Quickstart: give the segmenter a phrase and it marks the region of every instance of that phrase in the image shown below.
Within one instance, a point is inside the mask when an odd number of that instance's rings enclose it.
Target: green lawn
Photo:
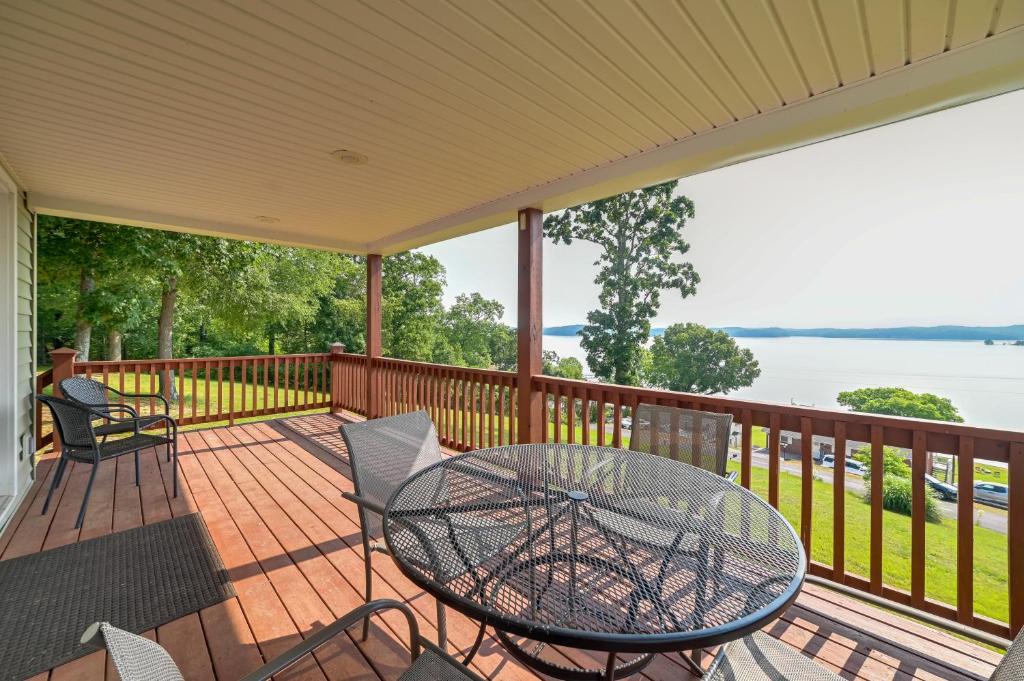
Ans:
[[[230,380],[219,381],[211,379],[207,395],[205,379],[202,375],[197,376],[196,391],[193,395],[191,375],[186,374],[180,400],[172,402],[170,412],[172,416],[177,418],[179,414],[179,401],[183,402],[183,413],[186,418],[193,416],[205,417],[207,404],[212,418],[216,417],[219,407],[223,409],[224,419],[183,426],[182,430],[214,427],[228,424],[227,411],[232,403],[237,413],[243,409],[243,392],[240,380],[234,381],[233,394]],[[273,385],[268,385],[265,396],[263,386],[247,384],[244,391],[244,411],[288,405],[303,405],[306,393],[302,390],[280,388],[275,391]],[[158,381],[148,374],[140,375],[137,382],[135,375],[126,373],[124,385],[120,385],[118,376],[110,375],[111,386],[125,392],[153,393],[158,391]],[[281,417],[282,413],[260,416],[236,417],[234,423],[244,423]],[[42,434],[50,433],[52,426],[49,411],[43,408]],[[151,413],[150,400],[141,400],[139,405],[141,414]],[[324,407],[287,413],[291,415],[324,412]],[[311,404],[321,398],[321,393],[310,390],[308,399]],[[161,409],[162,403],[155,401],[157,411]],[[52,386],[43,391],[47,394],[52,394]],[[128,405],[134,407],[134,400],[127,400]],[[176,377],[175,383],[180,386]]]
[[[975,610],[979,614],[1003,621],[1008,619],[1008,567],[1006,535],[980,527],[974,527],[974,584]],[[954,605],[956,601],[956,541],[957,521],[948,518],[937,524],[928,523],[926,527],[926,593],[928,597]],[[909,590],[911,536],[910,517],[887,511],[883,511],[883,582],[894,587]],[[864,576],[869,574],[870,506],[857,494],[846,492],[845,509],[845,561],[847,571]],[[816,479],[813,484],[812,560],[830,565],[833,559],[833,485]],[[780,475],[780,511],[799,531],[801,478],[783,471]],[[767,499],[768,470],[754,467],[752,471],[752,490]],[[734,460],[729,463],[730,470],[739,470],[739,462]]]

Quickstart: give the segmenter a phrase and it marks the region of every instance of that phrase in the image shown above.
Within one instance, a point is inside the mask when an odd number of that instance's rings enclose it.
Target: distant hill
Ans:
[[[863,339],[914,340],[975,340],[1014,341],[1024,339],[1024,324],[996,327],[964,326],[951,325],[922,327],[857,328],[794,328],[772,327],[760,328],[738,327],[721,327],[733,337],[769,338],[786,337],[807,337]],[[558,336],[575,336],[583,328],[582,324],[544,328],[544,334]],[[665,332],[663,327],[652,329],[652,335],[660,335]]]

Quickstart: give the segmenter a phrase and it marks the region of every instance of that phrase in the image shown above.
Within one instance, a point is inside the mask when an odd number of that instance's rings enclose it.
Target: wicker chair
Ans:
[[[663,456],[708,470],[731,480],[735,478],[735,473],[727,474],[726,469],[729,458],[729,440],[733,415],[646,404],[641,404],[634,410],[630,440],[630,450]]]
[[[118,457],[125,454],[135,454],[135,483],[139,486],[139,452],[152,447],[166,447],[168,461],[172,461],[173,496],[177,497],[177,425],[173,418],[163,414],[157,417],[132,417],[122,418],[114,416],[111,411],[60,398],[38,395],[37,399],[49,408],[53,417],[54,427],[60,439],[61,452],[41,514],[46,515],[54,491],[59,485],[69,461],[93,465],[75,527],[81,527],[88,504],[93,484],[101,461]],[[101,419],[125,427],[123,431],[128,436],[110,441],[98,440],[94,422]],[[142,428],[153,424],[152,418],[156,418],[165,424],[164,434],[141,433]]]
[[[124,393],[105,384],[83,376],[74,376],[63,380],[58,384],[65,398],[91,407],[104,414],[104,423],[95,427],[94,431],[98,437],[106,438],[111,435],[134,432],[134,423],[110,420],[109,416],[118,413],[128,414],[132,418],[141,418],[140,429],[144,430],[161,422],[160,415],[141,417],[133,407],[122,403],[125,398],[153,400],[162,402],[164,415],[169,415],[170,411],[167,399],[162,394],[134,393]]]
[[[749,681],[840,681],[842,677],[820,666],[794,649],[763,632],[756,632],[744,638],[730,643],[721,648],[704,677],[705,681],[732,681],[738,679]],[[1018,681],[1024,678],[1024,629],[1022,629],[991,676],[989,681]]]
[[[431,643],[420,637],[416,617],[408,606],[396,601],[383,599],[363,605],[316,632],[297,645],[245,676],[241,681],[266,681],[300,660],[357,622],[383,610],[396,609],[406,616],[410,632],[412,665],[399,677],[399,681],[478,681],[478,677]],[[81,639],[82,643],[106,648],[122,681],[184,681],[183,675],[168,653],[159,644],[146,638],[124,631],[104,622],[89,625]]]
[[[435,428],[426,411],[410,413],[342,425],[340,431],[348,450],[355,494],[343,493],[344,497],[358,505],[364,555],[366,601],[372,601],[372,575],[371,558],[373,551],[390,555],[382,540],[384,507],[391,496],[411,475],[441,460],[441,452]],[[478,525],[459,526],[458,530],[468,536],[476,532],[511,541],[522,530],[513,526],[502,527],[503,532],[495,532],[492,526],[482,527]],[[444,605],[437,603],[438,642],[443,648],[447,638]],[[481,562],[490,556],[481,541],[472,551],[467,550],[466,559]],[[476,644],[467,655],[467,662],[476,653],[483,636],[483,624],[479,630]],[[364,640],[367,633],[368,619],[363,630]]]

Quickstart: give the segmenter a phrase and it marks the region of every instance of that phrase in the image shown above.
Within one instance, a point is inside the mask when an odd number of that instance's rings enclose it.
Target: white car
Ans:
[[[621,428],[625,430],[631,430],[632,424],[632,419],[629,417],[624,417],[621,421]]]
[[[868,470],[866,465],[859,461],[852,459],[847,459],[845,466],[846,473],[849,475],[853,475],[862,477],[865,476]]]
[[[974,484],[974,500],[977,502],[1006,508],[1008,505],[1008,486],[1004,484],[988,482],[980,482]]]

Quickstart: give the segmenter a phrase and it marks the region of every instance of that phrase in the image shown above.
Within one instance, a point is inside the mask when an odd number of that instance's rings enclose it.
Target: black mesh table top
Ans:
[[[411,580],[449,606],[496,629],[543,642],[604,651],[645,653],[696,649],[740,638],[778,617],[798,595],[805,573],[806,559],[792,526],[774,509],[752,493],[715,474],[667,458],[603,447],[558,444],[508,446],[476,451],[442,461],[411,476],[390,499],[384,515],[384,536],[398,566]]]

